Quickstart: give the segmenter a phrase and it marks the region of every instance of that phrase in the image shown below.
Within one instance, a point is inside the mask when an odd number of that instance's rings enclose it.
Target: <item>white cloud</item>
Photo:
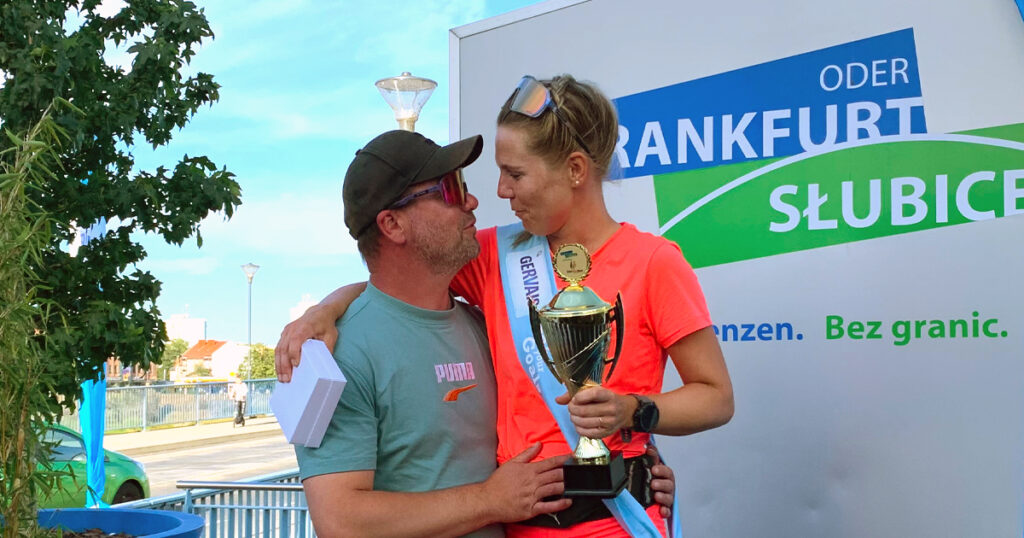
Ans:
[[[274,21],[290,14],[296,13],[308,8],[313,4],[308,0],[250,0],[230,1],[218,0],[222,7],[227,6],[233,14],[229,24],[236,26],[249,26],[261,22]]]
[[[210,216],[200,225],[205,244],[218,249],[230,246],[258,253],[289,256],[298,265],[320,265],[340,255],[357,254],[356,241],[349,236],[343,221],[340,182],[335,181],[336,188],[326,192],[285,193],[274,199],[254,199],[249,196],[237,210],[230,221],[225,221],[221,215]]]
[[[95,8],[95,13],[103,17],[109,18],[120,12],[123,8],[127,6],[127,2],[123,0],[104,0]]]
[[[402,4],[403,9],[393,10],[394,4],[383,2],[369,2],[360,4],[366,11],[360,14],[368,20],[391,20],[391,24],[379,26],[387,29],[374,33],[358,32],[359,28],[353,28],[353,35],[360,35],[355,52],[355,59],[383,65],[399,65],[404,62],[414,61],[425,67],[438,68],[437,73],[447,72],[448,56],[448,36],[446,30],[483,18],[485,3],[481,0],[460,0],[447,2],[419,2]],[[428,46],[438,42],[440,47]],[[422,69],[418,65],[409,68]]]
[[[201,257],[166,259],[147,259],[139,264],[139,268],[153,273],[159,275],[170,273],[175,273],[195,276],[208,275],[213,273],[221,264],[220,258],[209,256]]]
[[[65,12],[65,18],[64,31],[70,34],[80,29],[85,20],[82,15],[80,1],[75,4]],[[109,18],[120,12],[128,3],[124,0],[103,0],[99,5],[94,8],[93,12],[98,15],[105,18]]]
[[[295,94],[285,92],[249,94],[225,96],[215,110],[218,115],[247,120],[263,126],[247,130],[251,134],[258,131],[262,136],[274,139],[289,139],[311,137],[351,140],[362,142],[385,130],[396,128],[392,111],[370,82],[357,81],[344,87],[321,92],[311,91]]]
[[[312,295],[308,293],[304,293],[299,301],[293,307],[289,309],[289,321],[294,321],[303,315],[308,308],[317,304],[319,302],[312,298]]]

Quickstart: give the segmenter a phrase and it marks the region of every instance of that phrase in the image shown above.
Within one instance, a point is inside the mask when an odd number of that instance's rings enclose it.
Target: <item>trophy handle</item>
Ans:
[[[554,363],[547,354],[546,346],[543,339],[540,324],[540,318],[537,310],[532,300],[527,296],[527,301],[529,309],[530,322],[533,336],[540,356],[551,372],[555,379],[564,385],[565,383],[559,375],[555,367]]]
[[[616,367],[621,354],[624,331],[624,316],[621,295],[621,291],[617,296],[616,302],[611,314],[612,321],[614,321],[616,328],[616,341],[614,358],[606,359],[606,364],[611,364],[604,382],[606,383],[611,377]]]

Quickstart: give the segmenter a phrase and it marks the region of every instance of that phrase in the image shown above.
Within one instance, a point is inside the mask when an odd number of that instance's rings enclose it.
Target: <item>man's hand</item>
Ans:
[[[585,388],[570,399],[567,392],[555,399],[558,404],[568,404],[568,411],[579,435],[595,439],[600,439],[610,436],[623,428],[631,426],[632,414],[636,407],[636,400],[631,396],[625,396],[619,395],[603,387],[598,386]]]
[[[485,499],[492,500],[496,520],[502,522],[517,522],[531,518],[539,514],[555,512],[568,508],[571,504],[571,500],[566,498],[545,502],[546,497],[560,495],[564,490],[562,465],[569,455],[556,456],[530,464],[530,460],[540,452],[541,444],[536,443],[518,455],[501,465],[482,485]]]
[[[653,496],[654,501],[660,506],[660,513],[663,518],[667,519],[671,516],[675,490],[674,474],[671,468],[664,464],[661,460],[659,452],[654,445],[649,445],[646,450],[646,454],[653,458],[654,464],[651,469],[652,478],[650,486]]]
[[[299,365],[302,345],[308,339],[317,339],[323,341],[329,351],[333,350],[338,338],[338,332],[335,324],[337,319],[319,305],[311,307],[298,319],[286,325],[275,348],[275,365],[278,381],[286,383],[290,382],[292,369]]]

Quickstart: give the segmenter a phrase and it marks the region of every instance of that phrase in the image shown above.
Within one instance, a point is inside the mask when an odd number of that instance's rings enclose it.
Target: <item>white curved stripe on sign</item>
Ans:
[[[710,192],[686,208],[660,227],[658,234],[662,235],[686,217],[718,197],[758,177],[778,169],[809,158],[856,147],[895,142],[946,141],[1001,147],[1024,151],[1024,143],[994,138],[956,134],[913,134],[909,135],[893,135],[853,141],[816,149],[782,159],[741,176]]]

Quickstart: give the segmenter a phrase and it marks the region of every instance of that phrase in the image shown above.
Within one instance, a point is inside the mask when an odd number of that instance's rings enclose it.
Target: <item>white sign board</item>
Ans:
[[[452,30],[452,140],[480,132],[491,152],[497,111],[524,73],[543,78],[564,72],[596,83],[615,101],[621,118],[617,166],[605,192],[614,216],[678,242],[701,280],[734,383],[737,414],[726,427],[689,437],[659,439],[677,475],[684,535],[694,537],[849,537],[1021,536],[1024,531],[1024,294],[1019,283],[1024,264],[1024,23],[1014,0],[703,2],[590,0],[550,2]],[[492,160],[483,158],[466,171],[470,189],[482,199],[478,215],[482,224],[504,224],[515,218],[495,193],[498,174]],[[678,378],[668,378],[666,390],[679,385]]]

